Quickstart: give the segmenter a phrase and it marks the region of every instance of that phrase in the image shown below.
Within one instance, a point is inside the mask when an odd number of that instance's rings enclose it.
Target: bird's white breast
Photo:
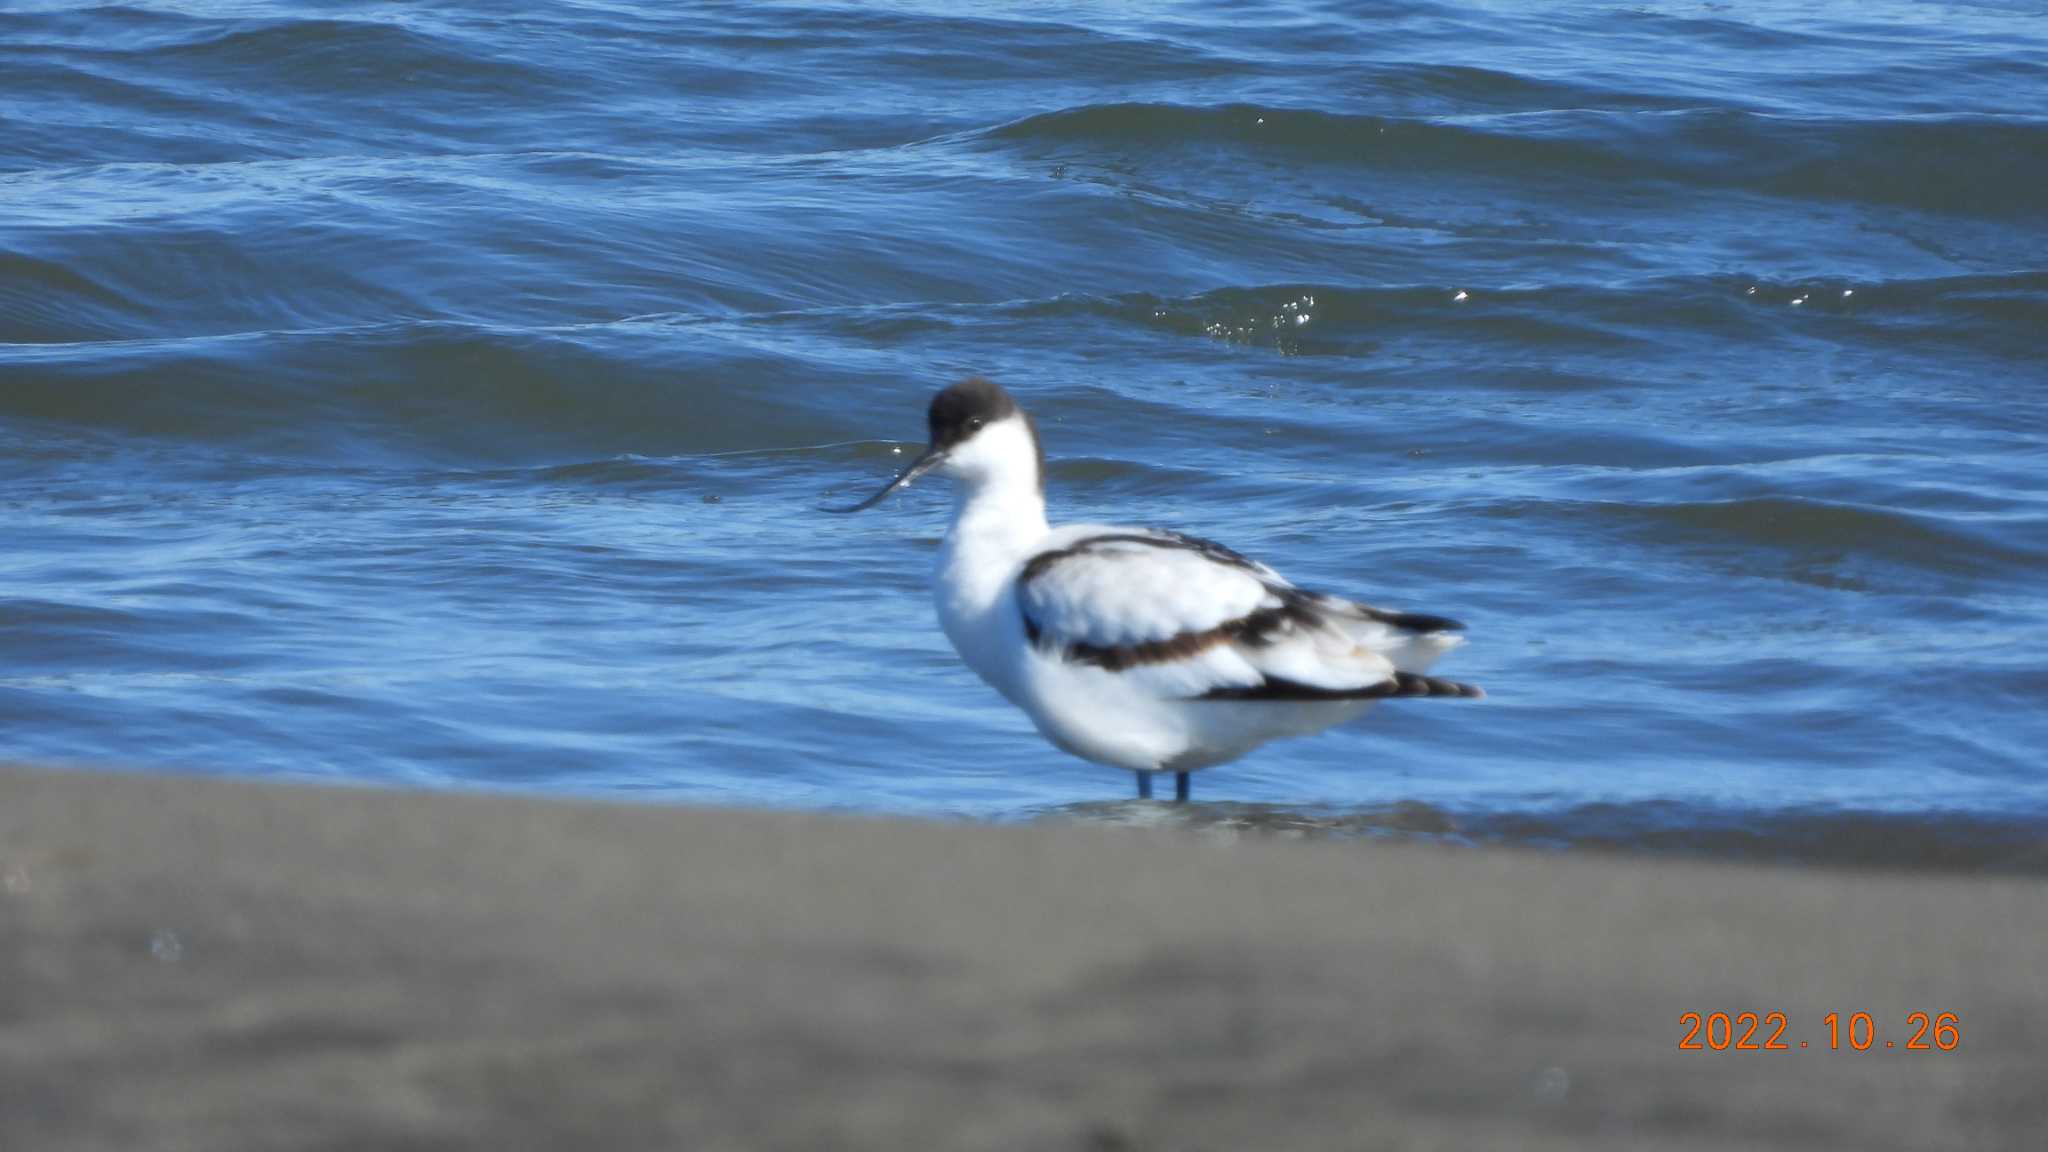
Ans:
[[[1022,507],[1011,508],[985,494],[981,500],[963,500],[935,561],[934,600],[942,628],[969,668],[1013,702],[1028,709],[1023,671],[1030,652],[1016,598],[1016,578],[1026,560],[1042,547],[1047,535],[1041,503],[1034,491]]]

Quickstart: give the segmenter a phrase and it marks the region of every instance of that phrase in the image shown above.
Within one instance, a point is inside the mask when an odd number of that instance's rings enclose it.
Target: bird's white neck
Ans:
[[[1004,561],[1017,560],[1047,532],[1038,447],[1033,430],[1021,413],[992,423],[950,453],[947,469],[956,482],[956,506],[947,539],[949,552],[956,551],[982,571],[1007,567]]]
[[[981,571],[992,572],[1006,579],[1009,570],[1022,560],[1048,532],[1044,499],[1034,471],[1028,479],[997,477],[960,483],[946,541],[946,551]]]
[[[956,506],[937,561],[935,594],[941,625],[976,673],[1014,699],[1020,689],[1012,656],[1021,648],[1022,619],[1014,600],[1015,579],[1022,565],[1042,544],[1048,533],[1037,443],[1027,420],[1020,415],[991,423],[949,453],[947,470],[956,483]]]
[[[936,562],[935,598],[941,625],[963,658],[980,676],[1013,700],[1018,698],[1014,662],[1007,657],[1020,646],[1010,634],[1022,631],[1023,623],[1014,601],[1015,578],[1024,562],[1041,546],[1048,531],[1043,498],[1034,479],[1030,484],[967,483],[960,486],[955,510]]]

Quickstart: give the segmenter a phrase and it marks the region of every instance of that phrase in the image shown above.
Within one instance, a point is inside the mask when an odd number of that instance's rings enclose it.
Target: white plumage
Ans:
[[[1311,733],[1358,716],[1382,698],[1483,695],[1474,687],[1423,675],[1437,658],[1460,642],[1457,623],[1441,617],[1391,612],[1298,588],[1269,567],[1208,541],[1158,529],[1103,525],[1048,526],[1044,513],[1041,458],[1034,425],[1001,388],[977,378],[944,390],[931,403],[931,447],[875,497],[844,511],[859,511],[930,470],[960,481],[958,503],[938,561],[935,590],[941,624],[967,665],[1026,713],[1053,744],[1084,758],[1138,773],[1140,796],[1149,796],[1152,771],[1176,771],[1178,798],[1187,798],[1189,771],[1229,761],[1270,740]]]

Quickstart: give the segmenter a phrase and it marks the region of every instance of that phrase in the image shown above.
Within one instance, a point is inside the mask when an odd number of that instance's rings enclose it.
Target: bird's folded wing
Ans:
[[[1395,668],[1385,657],[1358,643],[1321,607],[1324,599],[1298,590],[1270,569],[1209,542],[1173,534],[1120,530],[1077,538],[1033,557],[1018,577],[1018,598],[1028,636],[1041,650],[1070,662],[1114,672],[1163,696],[1250,698],[1274,683],[1326,692],[1350,692],[1388,681]]]

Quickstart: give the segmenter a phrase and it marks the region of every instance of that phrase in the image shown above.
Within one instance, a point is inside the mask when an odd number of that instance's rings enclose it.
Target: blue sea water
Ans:
[[[1782,831],[1788,819],[2048,822],[2048,19],[2034,3],[813,4],[189,2],[100,6],[16,1],[0,7],[0,759],[1007,819],[1126,794],[1128,778],[1060,755],[954,660],[926,592],[946,500],[936,484],[852,520],[816,510],[877,485],[916,443],[929,391],[969,372],[1006,382],[1042,421],[1055,518],[1141,520],[1221,539],[1316,587],[1467,620],[1472,642],[1441,670],[1488,687],[1486,703],[1413,702],[1203,775],[1197,798],[1333,814],[1420,805],[1454,822],[1614,841],[1614,826]]]

